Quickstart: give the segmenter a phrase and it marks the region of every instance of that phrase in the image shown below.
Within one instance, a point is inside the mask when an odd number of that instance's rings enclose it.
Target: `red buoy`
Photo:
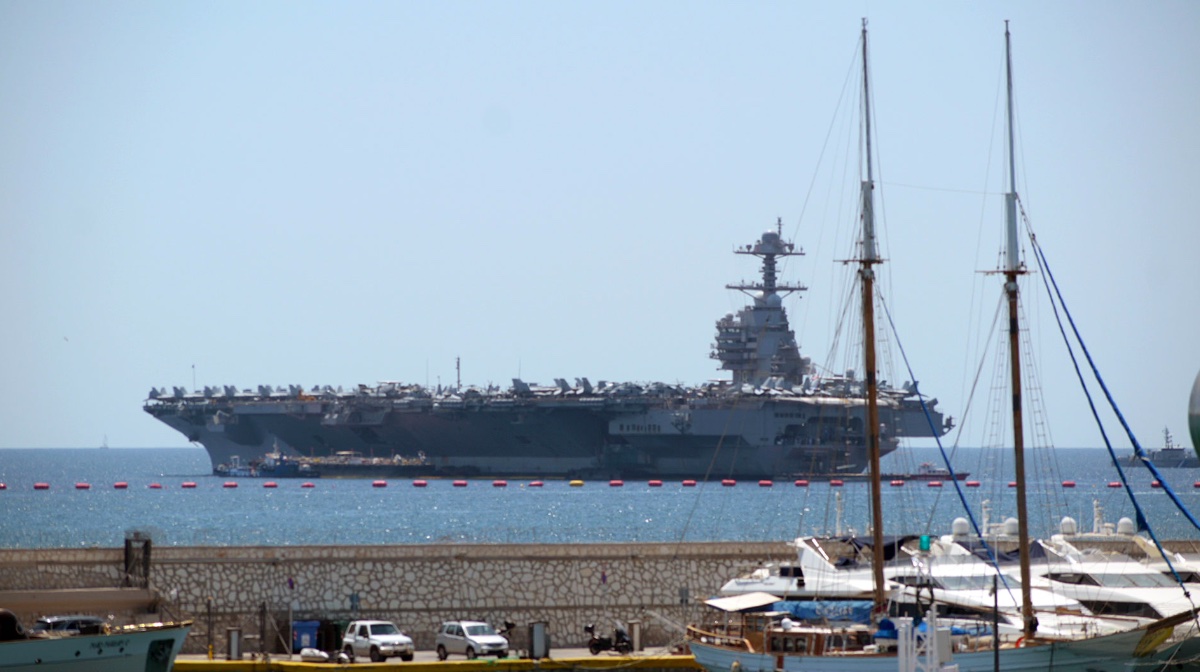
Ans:
[[[43,482],[38,482],[33,485],[33,490],[49,490],[49,483]]]
[[[223,487],[231,489],[239,487],[237,481],[227,481],[223,483]]]
[[[123,481],[119,482],[114,483],[114,489],[127,489],[128,487],[128,483]]]
[[[529,483],[529,487],[543,487],[543,481],[537,480]]]
[[[494,488],[495,487],[507,487],[507,480],[494,480],[492,484]]]
[[[697,485],[696,481],[691,479],[686,480],[682,481],[682,487],[694,487]]]
[[[1112,488],[1118,488],[1122,487],[1121,483],[1117,481],[1111,481],[1107,483],[1107,487]],[[1200,482],[1198,482],[1196,487],[1200,487]]]
[[[90,484],[83,482],[76,482],[75,485],[75,489],[80,490],[86,490],[90,489]]]
[[[300,486],[303,488],[315,488],[315,484],[311,482],[305,482]]]
[[[5,490],[7,489],[7,485],[4,483],[0,482],[0,490]]]
[[[905,484],[904,480],[895,479],[897,480],[891,480],[890,485],[893,487],[901,487]]]
[[[622,487],[624,484],[623,480],[618,479],[614,479],[609,482],[610,487]]]
[[[976,480],[969,480],[964,484],[968,487],[981,487],[981,482]]]
[[[841,487],[844,485],[844,481],[840,479],[834,479],[829,482],[831,487]]]
[[[1009,481],[1008,483],[1008,487],[1013,488],[1017,487],[1017,482],[1015,481]]]
[[[1072,480],[1066,480],[1062,482],[1062,488],[1072,488],[1076,487],[1076,482]]]
[[[934,487],[939,488],[943,486],[943,483],[940,481],[934,480],[928,482],[927,487]]]
[[[195,482],[187,481],[181,484],[181,487],[185,489],[193,489],[197,487],[197,485]]]
[[[732,479],[723,479],[720,484],[725,487],[731,487],[736,486],[736,480]]]
[[[1153,480],[1151,483],[1151,487],[1154,488],[1160,488],[1163,486],[1162,485],[1161,481],[1157,480]]]
[[[663,483],[661,480],[651,480],[649,481],[648,482],[648,486],[651,487],[662,487]]]
[[[263,488],[273,489],[278,487],[277,482],[273,481],[268,481],[263,484]]]
[[[808,487],[809,483],[808,480],[801,479],[795,481],[794,485],[797,487]]]
[[[467,487],[467,483],[468,484],[466,480],[457,480],[453,481],[453,487]]]
[[[150,489],[159,489],[157,490],[163,489],[163,486],[159,483],[152,483],[147,486],[149,490]]]
[[[422,488],[427,487],[427,481],[419,479],[418,480],[414,480],[412,484],[414,487],[418,487]]]
[[[383,488],[387,487],[387,481],[383,480],[374,480],[372,483],[372,487],[377,488]]]
[[[759,487],[773,487],[773,481],[769,480],[760,480],[758,483]]]

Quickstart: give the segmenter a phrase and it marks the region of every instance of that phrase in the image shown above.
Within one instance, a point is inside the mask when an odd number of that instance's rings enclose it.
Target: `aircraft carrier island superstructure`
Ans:
[[[750,295],[752,303],[718,321],[713,357],[731,374],[731,380],[693,386],[555,380],[554,386],[538,386],[514,379],[511,389],[464,387],[438,388],[391,382],[344,391],[327,386],[310,388],[261,386],[251,391],[228,386],[199,391],[152,389],[143,409],[206,449],[215,468],[239,455],[243,462],[274,451],[301,457],[326,457],[349,451],[365,456],[405,458],[409,472],[430,476],[525,476],[585,478],[777,478],[862,472],[867,461],[864,383],[854,375],[818,376],[809,359],[801,355],[782,304],[783,296],[806,288],[777,282],[777,260],[801,254],[775,230],[734,252],[761,259],[761,281],[726,286]],[[926,400],[928,419],[911,384],[902,389],[882,388],[879,392],[882,454],[895,450],[901,437],[929,437],[949,430],[933,399]]]

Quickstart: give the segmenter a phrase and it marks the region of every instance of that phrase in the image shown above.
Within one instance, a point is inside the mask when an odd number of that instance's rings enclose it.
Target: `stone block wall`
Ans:
[[[646,646],[667,646],[683,638],[670,624],[695,622],[704,608],[701,602],[714,594],[725,581],[762,562],[790,558],[793,552],[783,543],[624,544],[538,545],[525,544],[285,547],[153,547],[150,580],[164,600],[160,609],[165,618],[193,618],[196,622],[184,652],[205,652],[210,639],[218,653],[224,650],[226,628],[237,627],[250,636],[245,650],[257,651],[261,631],[267,651],[283,651],[288,620],[347,621],[359,617],[393,621],[414,638],[419,649],[432,649],[435,630],[443,620],[465,618],[518,624],[512,647],[526,649],[525,626],[534,621],[547,621],[554,646],[584,646],[584,624],[596,622],[599,631],[611,631],[613,620],[642,622],[642,639]],[[123,558],[121,549],[0,551],[0,591],[118,586]],[[331,626],[324,640],[335,639]],[[18,614],[28,622],[34,614]]]

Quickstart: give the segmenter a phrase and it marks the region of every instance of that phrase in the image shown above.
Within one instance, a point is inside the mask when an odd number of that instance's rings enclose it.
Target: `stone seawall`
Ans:
[[[639,621],[645,646],[667,646],[682,639],[671,623],[685,624],[698,618],[703,603],[728,579],[762,562],[790,558],[793,552],[783,543],[633,543],[629,544],[511,545],[502,544],[321,547],[152,547],[149,582],[160,596],[159,614],[165,618],[193,618],[196,622],[184,652],[204,652],[211,643],[219,653],[225,645],[226,628],[237,627],[250,637],[245,650],[256,651],[260,634],[268,651],[282,651],[289,620],[319,620],[331,622],[319,635],[327,648],[336,648],[333,623],[368,617],[393,621],[414,638],[419,649],[432,649],[435,629],[444,620],[466,618],[518,624],[512,648],[525,649],[524,626],[531,622],[547,621],[554,646],[584,646],[584,624],[596,622],[599,630],[611,630],[613,620]],[[123,549],[55,549],[47,550],[0,550],[0,591],[40,591],[121,586],[123,581],[124,553]],[[26,622],[39,615],[34,607],[17,613]]]

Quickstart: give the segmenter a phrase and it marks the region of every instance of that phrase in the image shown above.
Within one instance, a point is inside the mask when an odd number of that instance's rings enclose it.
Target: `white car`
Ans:
[[[414,651],[414,641],[398,629],[394,623],[385,621],[364,620],[350,622],[343,639],[342,650],[352,662],[359,657],[368,658],[373,662],[382,662],[391,657],[398,657],[405,661],[413,661]]]
[[[495,655],[498,659],[507,657],[509,645],[508,640],[487,623],[475,621],[452,621],[445,623],[440,627],[436,637],[436,652],[439,660],[446,660],[449,654],[463,654],[470,660],[482,655]]]

